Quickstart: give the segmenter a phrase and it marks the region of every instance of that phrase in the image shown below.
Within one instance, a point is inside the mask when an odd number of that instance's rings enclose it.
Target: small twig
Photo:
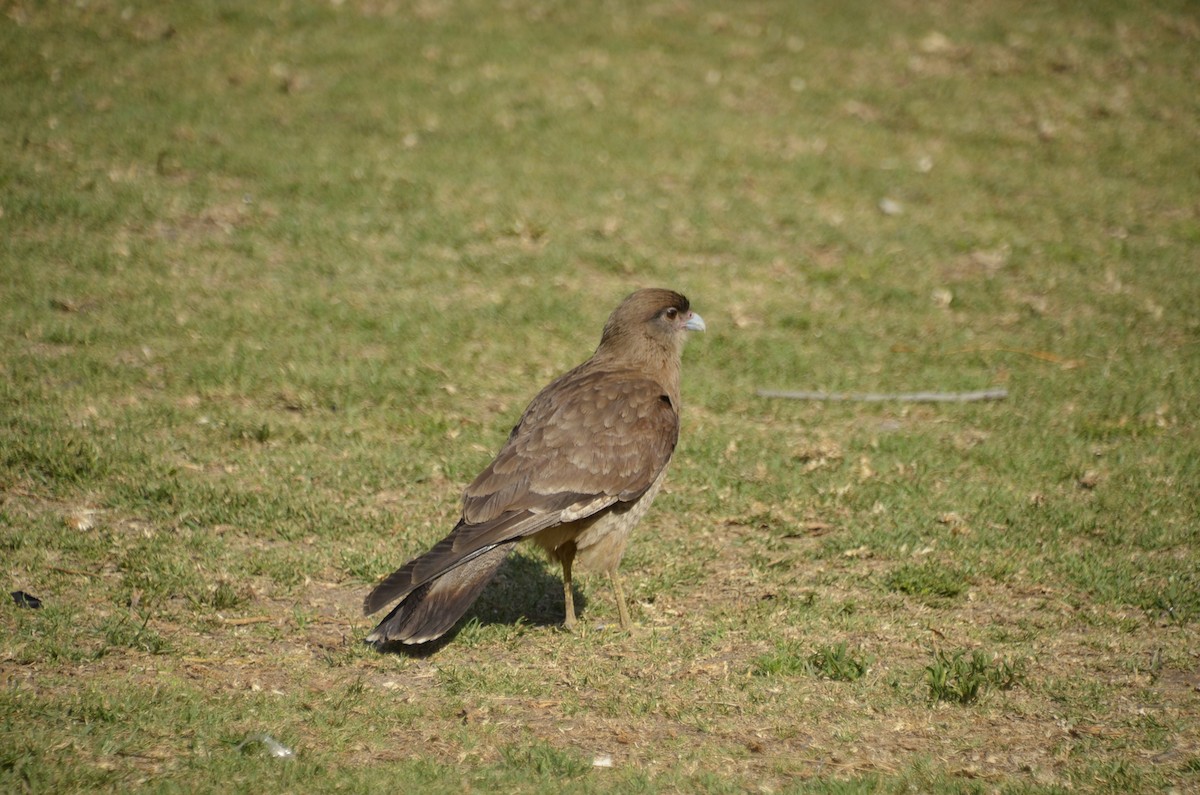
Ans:
[[[82,576],[90,578],[97,576],[97,574],[91,572],[68,568],[55,566],[48,566],[49,570],[71,575]]]
[[[766,398],[779,398],[801,400],[842,402],[966,402],[1000,400],[1007,398],[1008,394],[1007,389],[998,389],[964,392],[943,392],[887,393],[840,393],[805,391],[787,391],[759,389],[756,395]]]
[[[228,618],[222,617],[222,621],[226,624],[232,626],[242,626],[261,623],[267,623],[275,620],[270,616],[256,616],[254,617]]]

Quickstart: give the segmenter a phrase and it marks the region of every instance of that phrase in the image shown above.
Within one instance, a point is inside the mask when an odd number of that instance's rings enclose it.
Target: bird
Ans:
[[[464,490],[460,520],[447,536],[379,582],[363,601],[364,615],[371,615],[395,600],[401,600],[364,640],[378,647],[394,643],[413,645],[435,641],[455,626],[519,542],[530,539],[562,567],[565,628],[577,624],[571,581],[575,565],[606,573],[615,596],[621,628],[628,631],[632,625],[617,571],[630,535],[659,492],[679,437],[681,360],[687,333],[706,330],[706,324],[684,295],[668,289],[642,288],[627,296],[606,319],[598,346],[590,358],[551,382],[532,399],[495,457]]]

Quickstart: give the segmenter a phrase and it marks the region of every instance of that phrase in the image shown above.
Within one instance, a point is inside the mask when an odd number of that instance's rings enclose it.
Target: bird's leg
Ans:
[[[576,624],[576,618],[573,599],[572,580],[572,566],[577,547],[573,541],[568,541],[555,550],[556,554],[560,561],[563,571],[564,602],[565,610],[564,627],[570,629]]]
[[[615,568],[608,571],[608,576],[615,594],[619,615],[620,626],[624,630],[629,631],[632,625],[621,583],[619,576]]]

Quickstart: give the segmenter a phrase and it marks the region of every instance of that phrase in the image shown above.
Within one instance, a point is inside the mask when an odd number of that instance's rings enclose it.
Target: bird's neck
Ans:
[[[670,397],[674,405],[678,406],[680,397],[681,346],[664,346],[651,340],[639,345],[612,345],[602,344],[594,354],[593,360],[603,364],[636,370],[660,384]]]

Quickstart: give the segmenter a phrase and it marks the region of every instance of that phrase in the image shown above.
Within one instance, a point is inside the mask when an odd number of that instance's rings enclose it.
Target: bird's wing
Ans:
[[[589,368],[584,365],[552,383],[532,401],[494,461],[465,489],[463,518],[470,524],[487,523],[511,511],[529,511],[540,514],[555,511],[578,511],[595,503],[591,510],[572,517],[580,519],[617,501],[632,501],[646,491],[668,463],[678,438],[679,414],[666,391],[655,381],[635,371]]]
[[[634,501],[647,491],[668,464],[679,436],[679,414],[669,395],[656,381],[634,371],[589,368],[586,363],[551,383],[530,404],[496,457],[464,491],[462,520],[444,540],[382,581],[363,604],[368,614],[444,572],[469,561],[500,544],[519,540],[561,523],[585,518],[618,502]]]

